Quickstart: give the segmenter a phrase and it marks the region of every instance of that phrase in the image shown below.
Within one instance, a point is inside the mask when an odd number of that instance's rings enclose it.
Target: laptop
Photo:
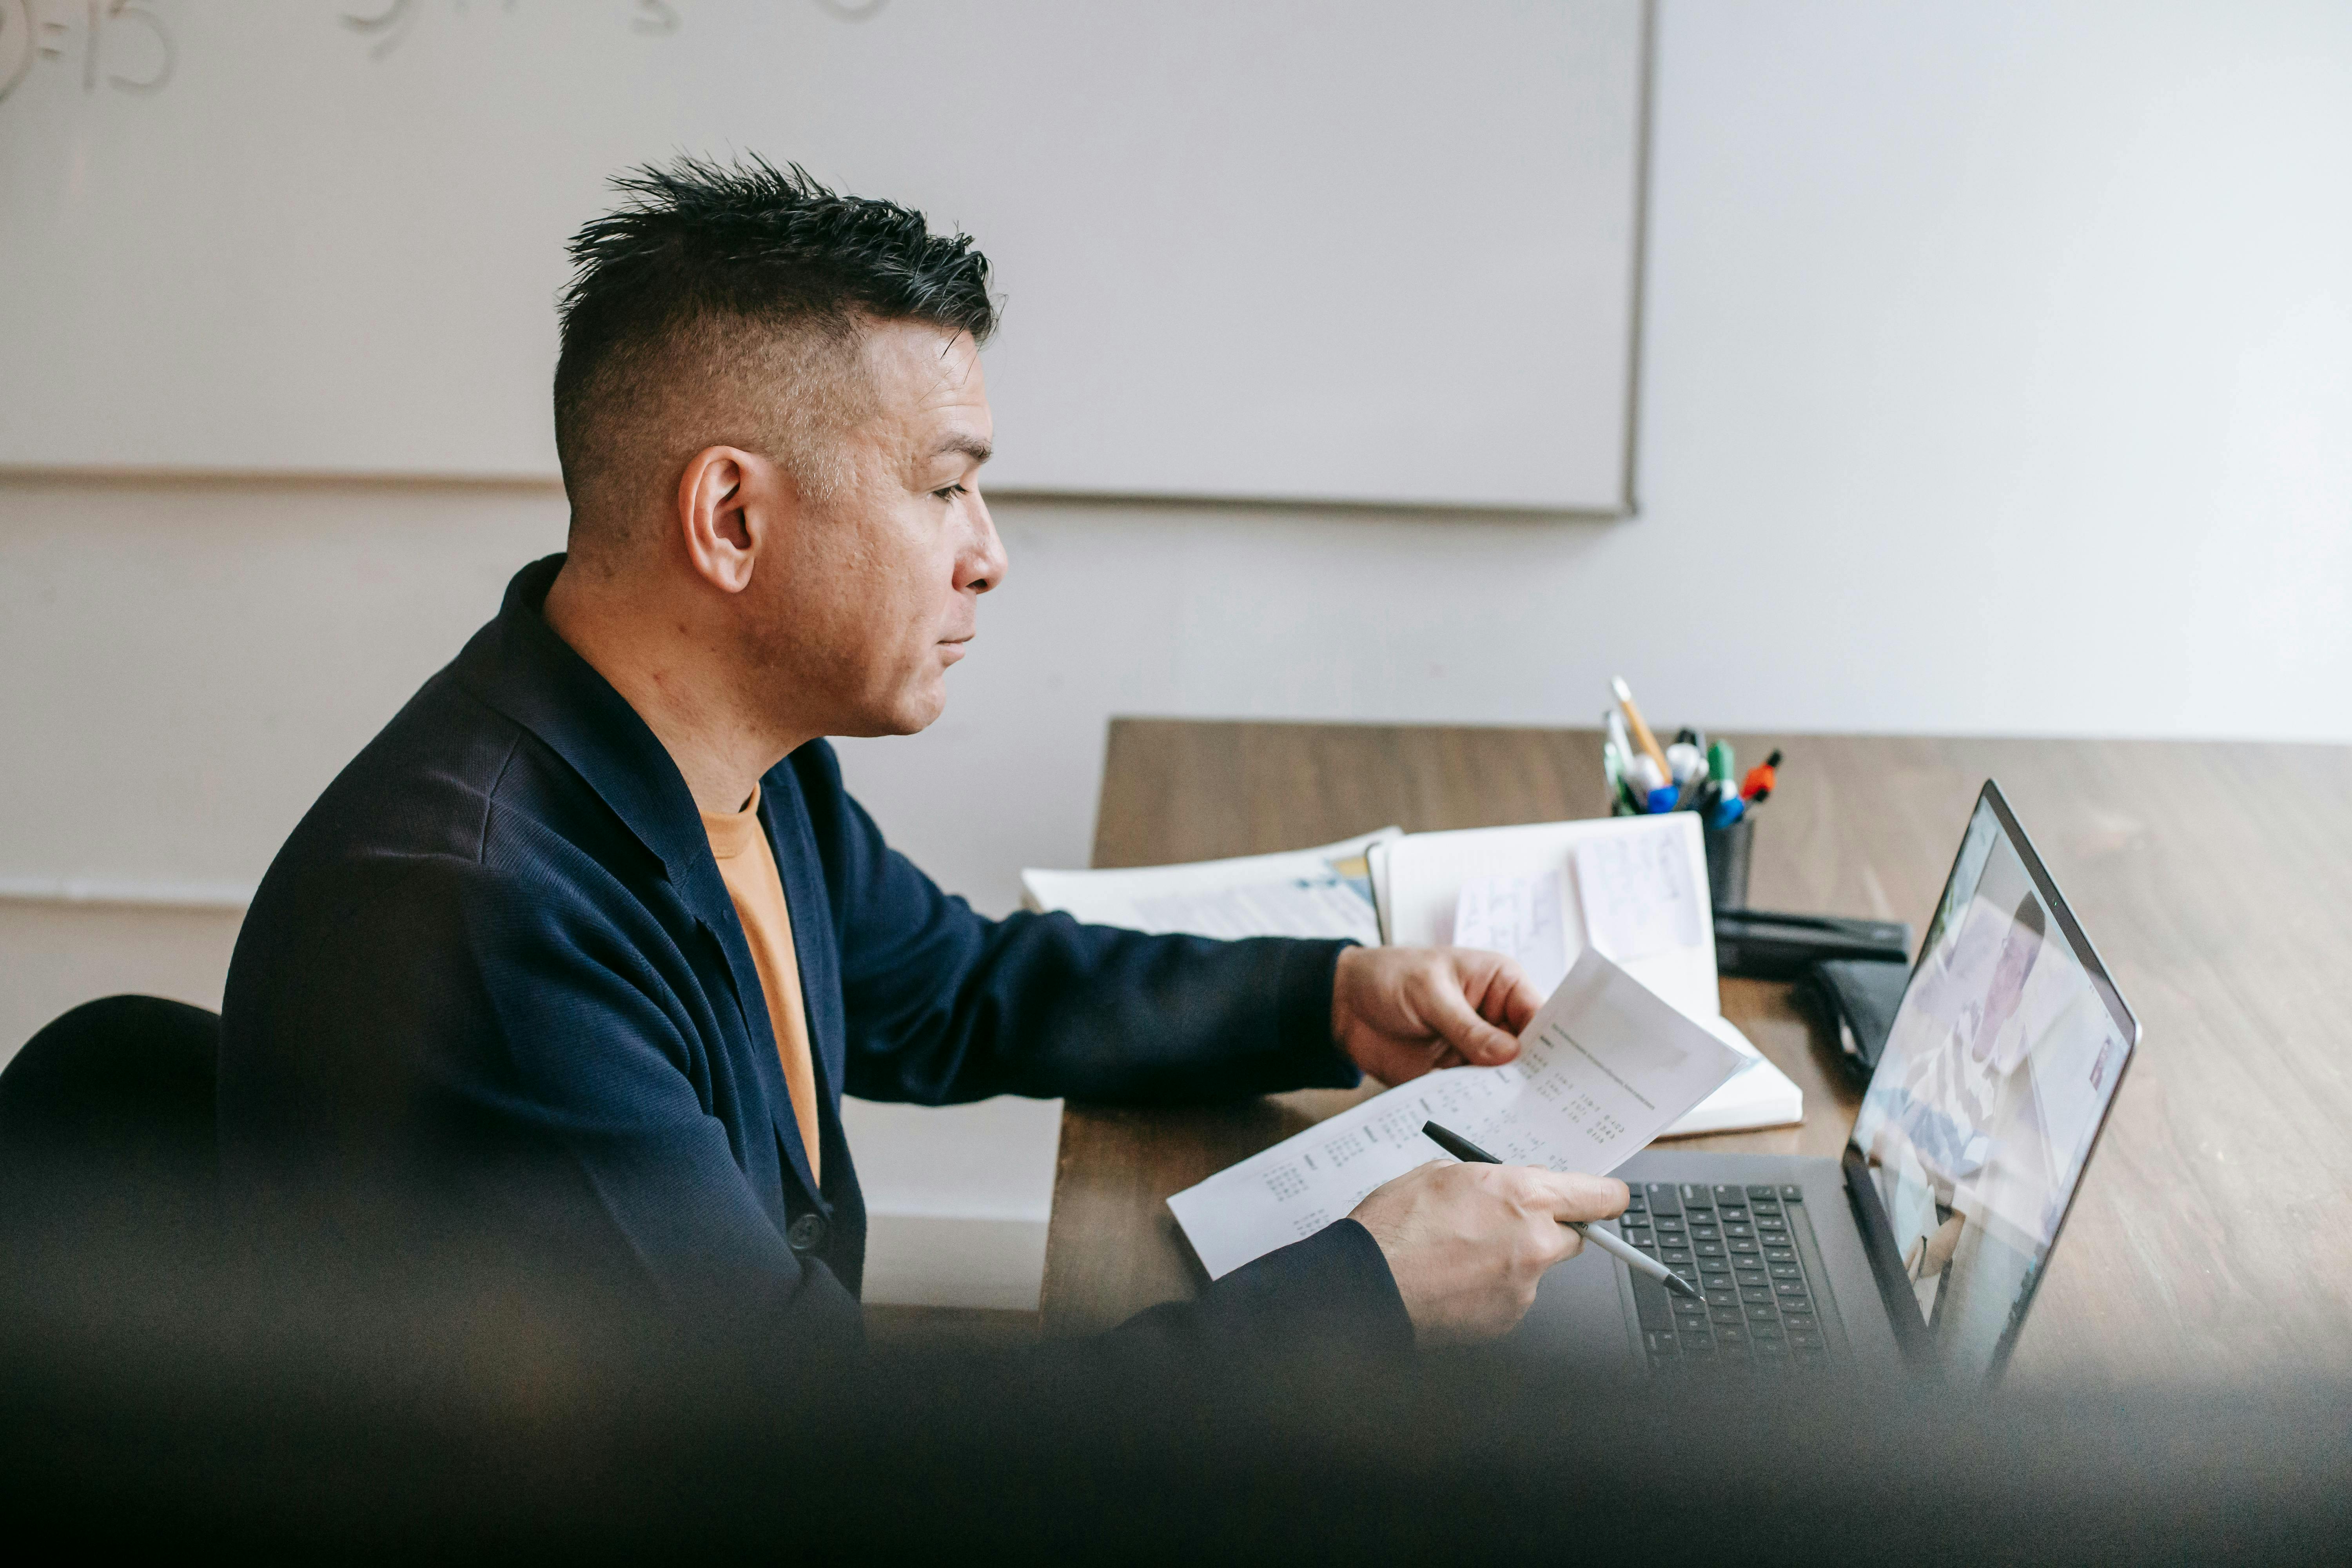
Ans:
[[[1702,1289],[1703,1300],[1675,1295],[1592,1247],[1549,1274],[1518,1337],[1528,1348],[1688,1381],[1912,1371],[1979,1385],[1997,1380],[2011,1353],[2139,1035],[2138,1024],[1995,784],[1988,781],[1979,798],[1841,1159],[1689,1152],[1655,1145],[1618,1169],[1633,1194],[1620,1234]]]

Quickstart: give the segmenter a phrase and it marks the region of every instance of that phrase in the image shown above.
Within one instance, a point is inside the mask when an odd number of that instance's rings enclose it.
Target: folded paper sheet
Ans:
[[[1371,1099],[1172,1196],[1168,1203],[1211,1278],[1217,1278],[1345,1216],[1370,1191],[1442,1153],[1421,1131],[1433,1119],[1510,1163],[1604,1174],[1638,1151],[1747,1064],[1742,1057],[1590,946],[1525,1032],[1519,1059],[1499,1068],[1459,1068],[1432,1073]]]

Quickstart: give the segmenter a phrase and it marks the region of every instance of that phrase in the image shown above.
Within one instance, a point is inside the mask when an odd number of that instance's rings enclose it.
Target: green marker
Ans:
[[[1612,795],[1612,815],[1640,815],[1632,785],[1624,775],[1623,755],[1613,738],[1604,738],[1603,744],[1604,774]]]
[[[1733,747],[1727,742],[1717,740],[1708,748],[1707,756],[1710,777],[1719,785],[1729,786],[1736,776]]]

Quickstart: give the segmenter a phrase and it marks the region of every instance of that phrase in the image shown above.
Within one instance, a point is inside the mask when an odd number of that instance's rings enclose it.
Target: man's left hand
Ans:
[[[1340,952],[1333,984],[1332,1033],[1335,1043],[1360,1068],[1385,1084],[1394,1085],[1434,1069],[1464,1065],[1494,1066],[1513,1060],[1519,1052],[1518,1034],[1533,1017],[1542,1001],[1516,962],[1502,954],[1472,949],[1350,947]]]

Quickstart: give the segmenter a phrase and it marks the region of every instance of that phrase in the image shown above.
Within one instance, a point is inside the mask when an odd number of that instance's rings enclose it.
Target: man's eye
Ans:
[[[947,500],[968,493],[966,486],[961,483],[955,483],[931,492],[936,499]]]

